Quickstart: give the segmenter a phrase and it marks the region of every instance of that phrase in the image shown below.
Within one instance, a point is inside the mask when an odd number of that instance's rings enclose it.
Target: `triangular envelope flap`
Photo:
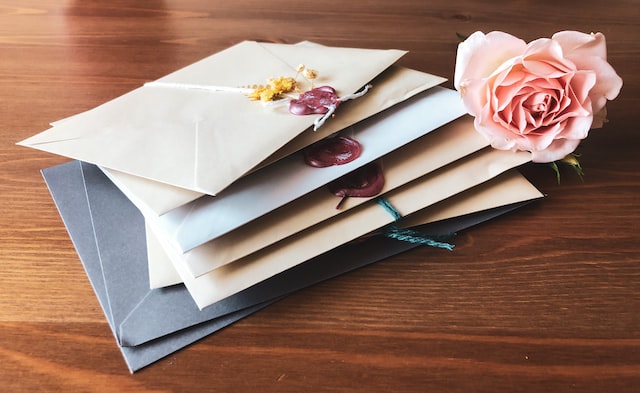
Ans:
[[[159,79],[160,82],[182,83],[234,88],[249,86],[256,84],[265,84],[269,78],[284,76],[295,77],[298,65],[303,64],[319,72],[315,85],[329,85],[336,89],[339,95],[353,94],[408,52],[402,50],[388,49],[383,50],[325,46],[266,43],[251,41],[245,41]]]
[[[347,101],[341,105],[339,115],[334,117],[320,128],[313,132],[304,132],[293,139],[259,165],[259,167],[265,166],[304,148],[343,129],[360,121],[380,113],[397,104],[445,82],[446,78],[395,65],[394,65],[371,81],[373,87],[368,93],[357,100]]]
[[[104,174],[96,167],[85,163],[81,163],[82,174],[86,188],[86,195],[96,238],[96,244],[98,251],[114,326],[118,326],[135,306],[147,296],[149,290],[146,247],[139,247],[140,243],[144,244],[146,235],[143,218],[134,205],[128,202],[124,195],[111,192],[112,185],[104,180]],[[126,236],[137,241],[130,243],[126,243],[116,236],[111,236],[114,232],[122,231],[126,228]],[[131,263],[132,259],[143,263]],[[111,214],[101,214],[108,210]]]
[[[260,170],[240,179],[216,197],[205,196],[162,215],[157,222],[174,243],[184,252],[222,235],[302,196],[313,190],[374,160],[448,123],[464,114],[464,108],[457,92],[443,87],[434,87],[392,107],[343,131],[347,135],[359,141],[363,147],[362,152],[358,159],[345,164],[318,169],[305,164],[299,154],[286,157]]]
[[[316,86],[329,85],[336,89],[339,96],[354,93],[403,56],[408,52],[394,49],[382,50],[349,48],[321,46],[287,45],[263,43],[262,46],[284,62],[295,67],[302,64],[319,71],[318,78],[314,81]],[[364,64],[377,64],[380,66],[372,67]],[[347,79],[346,75],[351,75]]]
[[[86,190],[80,162],[74,161],[41,170],[50,193],[77,252],[81,257],[86,274],[91,278],[91,284],[108,321],[115,335],[113,316],[110,309],[108,295],[100,261],[99,252],[95,240],[94,226],[91,219],[86,219],[91,213],[86,194]]]
[[[144,86],[89,111],[72,117],[50,129],[24,141],[20,144],[93,163],[109,168],[207,194],[215,195],[303,131],[311,126],[317,116],[296,116],[289,114],[286,107],[266,107],[250,100],[244,94],[233,91],[211,91],[155,86]],[[234,88],[244,84],[265,83],[269,77],[292,76],[300,60],[323,67],[321,81],[330,84],[341,94],[353,93],[400,58],[406,52],[395,50],[379,50],[298,46],[278,44],[262,44],[246,41],[159,79],[163,82],[188,83]]]
[[[303,132],[265,160],[258,167],[264,167],[296,152],[307,146],[340,130],[383,111],[424,91],[432,88],[443,82],[444,78],[394,65],[371,81],[374,87],[365,95],[357,100],[348,101],[341,105],[339,115],[332,118],[320,128],[313,132]],[[106,175],[128,196],[145,215],[152,216],[160,215],[194,200],[204,194],[132,175],[100,166]]]

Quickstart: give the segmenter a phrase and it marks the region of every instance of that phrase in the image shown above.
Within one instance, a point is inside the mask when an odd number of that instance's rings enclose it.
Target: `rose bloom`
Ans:
[[[588,34],[572,31],[565,31],[554,34],[551,39],[543,38],[528,43],[507,33],[494,31],[487,34],[475,32],[458,46],[454,80],[455,87],[460,93],[467,110],[475,119],[475,128],[488,139],[494,148],[505,150],[520,150],[531,151],[533,162],[551,162],[561,159],[575,150],[582,139],[586,138],[590,129],[602,127],[606,114],[606,101],[616,98],[622,86],[622,80],[607,61],[605,36],[600,33]]]

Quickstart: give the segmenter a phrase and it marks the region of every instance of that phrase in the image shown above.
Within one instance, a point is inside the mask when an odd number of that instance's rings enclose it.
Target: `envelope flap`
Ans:
[[[344,131],[365,147],[358,159],[344,165],[329,167],[320,170],[306,165],[299,155],[288,156],[239,180],[216,197],[205,196],[171,211],[161,216],[159,222],[166,232],[170,233],[177,245],[184,252],[248,223],[256,218],[288,203],[367,163],[379,158],[390,151],[400,147],[463,115],[464,109],[456,91],[440,87],[435,87],[390,108],[384,113],[361,122]],[[255,195],[262,196],[256,200]]]
[[[37,136],[24,140],[20,144],[81,160],[141,177],[211,195],[217,194],[313,124],[317,116],[298,116],[290,114],[286,105],[265,106],[235,89],[250,85],[267,83],[269,78],[295,75],[296,66],[303,61],[320,72],[317,83],[332,85],[340,95],[353,93],[395,62],[406,52],[395,50],[382,50],[267,44],[245,41],[159,79],[164,85],[145,85],[98,107],[67,119]],[[187,88],[175,85],[192,84],[220,88],[211,90]]]
[[[382,50],[302,45],[286,45],[263,43],[262,46],[284,62],[295,67],[302,64],[320,72],[315,82],[315,86],[328,85],[336,89],[339,96],[354,93],[408,52],[394,49]]]
[[[81,162],[81,168],[90,213],[107,295],[109,308],[113,319],[114,327],[118,326],[136,305],[142,301],[149,293],[148,272],[146,265],[147,257],[145,248],[137,246],[145,241],[144,219],[134,206],[128,202],[123,194],[112,193],[110,183],[104,181],[104,175],[97,167]],[[127,238],[135,239],[135,242],[123,243],[121,239],[110,234],[127,228]],[[130,263],[131,260],[144,262],[142,263]]]
[[[360,121],[370,117],[437,85],[443,82],[444,78],[394,65],[376,77],[372,82],[375,87],[364,96],[355,101],[349,101],[341,105],[339,115],[329,121],[319,129],[313,132],[304,132],[288,142],[280,149],[260,164],[258,168],[254,168],[252,172],[282,159],[317,141]],[[134,203],[145,215],[158,216],[194,200],[204,194],[173,186],[106,168],[100,167],[105,173]]]

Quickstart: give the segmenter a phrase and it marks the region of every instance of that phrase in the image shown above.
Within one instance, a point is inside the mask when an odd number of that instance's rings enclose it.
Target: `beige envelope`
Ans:
[[[153,86],[143,86],[89,111],[73,116],[45,131],[23,141],[19,144],[99,165],[108,168],[206,194],[215,195],[311,126],[318,116],[291,116],[286,106],[265,106],[232,89],[255,84],[264,84],[271,77],[295,76],[297,66],[302,63],[320,72],[316,85],[331,85],[341,97],[356,92],[399,59],[406,52],[398,50],[379,50],[298,45],[272,44],[245,41],[157,80],[163,83],[214,86],[217,91]]]
[[[417,212],[403,219],[397,224],[401,228],[412,227],[424,224],[461,216],[485,210],[520,202],[541,198],[543,195],[516,170],[513,169],[497,177],[445,200]],[[147,227],[147,241],[150,283],[151,288],[160,288],[182,283],[182,279],[173,266],[170,258],[164,251],[160,242],[149,227]]]
[[[394,65],[373,80],[373,88],[365,95],[357,100],[345,102],[340,108],[340,113],[315,132],[303,132],[259,165],[264,166],[299,150],[348,126],[378,113],[423,91],[427,90],[444,82],[444,78]],[[101,167],[104,172],[118,187],[146,216],[163,214],[175,208],[192,201],[204,194],[162,183],[107,168]]]
[[[232,263],[225,265],[197,278],[193,277],[186,266],[179,251],[159,233],[155,233],[161,240],[162,245],[198,306],[202,308],[234,294],[305,261],[393,222],[393,216],[373,200],[345,213],[300,232],[284,240]],[[387,200],[404,216],[408,215],[483,183],[514,167],[530,161],[530,154],[526,152],[517,153],[486,148],[481,151],[445,167],[384,195]]]
[[[322,187],[284,206],[237,229],[184,253],[183,260],[192,274],[197,277],[223,265],[227,264],[321,222],[362,204],[372,198],[348,198],[339,210],[334,207],[341,200]],[[384,169],[385,183],[382,193],[386,193],[424,175],[481,149],[488,145],[486,141],[474,128],[472,117],[465,116],[450,123],[383,157],[382,164]]]

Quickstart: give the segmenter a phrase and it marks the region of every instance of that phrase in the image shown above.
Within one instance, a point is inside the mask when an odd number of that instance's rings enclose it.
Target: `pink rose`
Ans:
[[[575,150],[582,139],[586,138],[590,129],[602,127],[606,113],[606,101],[616,98],[622,86],[622,80],[607,61],[605,36],[600,33],[588,34],[572,31],[565,31],[554,34],[551,39],[543,38],[527,43],[511,35],[498,31],[485,34],[476,31],[458,46],[454,83],[469,113],[474,116],[476,129],[488,139],[494,148],[505,150],[520,150],[531,151],[533,162],[550,162],[561,159]]]

